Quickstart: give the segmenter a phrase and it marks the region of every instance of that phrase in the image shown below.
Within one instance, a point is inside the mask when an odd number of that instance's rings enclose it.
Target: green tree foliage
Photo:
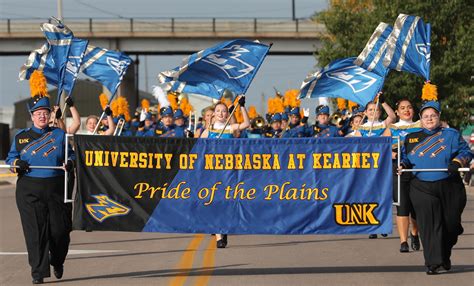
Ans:
[[[321,67],[336,59],[359,55],[380,21],[393,25],[399,13],[419,16],[432,27],[431,40],[431,82],[438,86],[438,98],[442,105],[442,119],[447,121],[450,125],[458,128],[468,124],[469,116],[473,114],[474,74],[474,53],[472,33],[474,26],[472,18],[474,14],[474,9],[471,1],[465,0],[396,0],[392,1],[376,0],[369,1],[341,0],[332,0],[329,9],[315,15],[315,19],[325,24],[329,35],[323,40],[323,48],[315,54]],[[404,72],[391,71],[387,77],[384,87],[385,97],[392,106],[401,98],[407,97],[417,106],[421,106],[421,92],[424,79],[420,76]]]

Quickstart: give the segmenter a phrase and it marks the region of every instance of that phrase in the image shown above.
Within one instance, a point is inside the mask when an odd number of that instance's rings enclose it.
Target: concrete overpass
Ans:
[[[294,21],[290,19],[266,18],[166,18],[88,19],[82,18],[80,19],[66,19],[65,22],[78,38],[89,39],[91,44],[105,48],[120,50],[128,54],[148,54],[152,55],[181,54],[189,54],[206,48],[222,41],[238,38],[257,39],[264,43],[274,43],[269,54],[292,55],[310,55],[321,47],[321,38],[327,35],[324,25],[314,22],[310,19],[298,19]],[[39,28],[41,20],[35,19],[1,19],[0,24],[0,56],[17,55],[27,55],[33,50],[38,48],[45,42],[44,37]]]

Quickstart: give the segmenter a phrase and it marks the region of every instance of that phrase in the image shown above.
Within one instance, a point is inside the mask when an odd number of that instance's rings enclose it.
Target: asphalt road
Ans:
[[[399,254],[399,239],[395,228],[389,237],[370,240],[364,235],[337,236],[323,235],[288,236],[261,235],[230,236],[228,249],[216,249],[214,238],[209,235],[111,232],[92,232],[74,231],[71,236],[70,251],[66,261],[64,278],[60,280],[53,278],[45,279],[45,283],[57,283],[61,285],[331,285],[472,285],[474,278],[474,189],[468,190],[468,204],[463,215],[463,223],[465,230],[453,252],[453,270],[449,273],[432,276],[425,275],[422,251]],[[25,245],[14,195],[14,185],[4,182],[14,182],[14,178],[0,173],[0,206],[0,285],[31,285],[31,280]]]

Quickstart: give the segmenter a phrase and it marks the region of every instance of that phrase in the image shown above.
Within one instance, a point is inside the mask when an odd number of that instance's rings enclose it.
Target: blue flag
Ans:
[[[132,61],[127,55],[117,51],[113,51],[89,45],[87,48],[80,71],[89,76],[97,80],[109,90],[114,97],[117,89],[121,82],[123,77],[125,74],[128,67]]]
[[[188,93],[195,93],[219,99],[221,98],[224,89],[230,90],[237,94],[245,94],[250,84],[269,50],[270,46],[254,41],[242,40],[233,40],[225,42],[191,55],[184,59],[181,65],[171,70],[159,73],[158,80],[163,89],[167,91],[174,91]]]
[[[32,73],[36,70],[42,71],[47,81],[47,83],[58,87],[58,81],[59,81],[57,69],[51,53],[50,52],[50,45],[46,42],[42,47],[31,52],[26,61],[23,65],[20,70],[19,76],[19,80],[29,80]]]
[[[304,80],[300,89],[300,94],[299,98],[305,98],[324,97],[343,98],[357,103],[362,106],[366,106],[366,104],[374,99],[377,94],[382,88],[385,77],[369,71],[354,64],[355,58],[351,57],[334,61],[320,71],[310,75]]]
[[[420,17],[400,14],[396,20],[392,34],[389,38],[387,50],[383,61],[383,65],[391,69],[394,69],[398,71],[405,71],[423,76],[428,81],[430,77],[430,60],[431,50],[430,35],[431,31],[430,24],[424,24],[423,20]]]
[[[369,71],[373,72],[381,76],[386,76],[388,70],[383,64],[383,59],[385,55],[387,49],[388,39],[393,29],[391,25],[381,22],[375,30],[366,45],[363,51],[359,55],[354,63],[364,68]]]
[[[66,68],[66,72],[64,78],[64,92],[65,90],[69,97],[72,93],[73,88],[78,75],[80,66],[81,66],[82,62],[86,49],[88,45],[88,40],[82,40],[74,37],[69,51],[68,60]]]
[[[73,37],[72,31],[66,26],[59,21],[58,20],[56,24],[44,23],[41,25],[41,29],[43,32],[50,47],[48,54],[50,55],[56,70],[57,75],[58,101],[63,90],[63,84],[69,52]]]

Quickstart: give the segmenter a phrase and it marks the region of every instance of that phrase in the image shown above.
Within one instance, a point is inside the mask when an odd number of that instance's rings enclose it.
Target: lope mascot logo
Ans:
[[[97,221],[102,222],[106,219],[115,216],[123,216],[128,214],[131,209],[112,200],[106,195],[103,194],[99,195],[92,195],[97,201],[97,203],[86,204],[86,208],[90,215]]]
[[[106,60],[108,65],[119,75],[121,75],[126,67],[128,66],[127,61],[120,61],[116,59],[111,57],[107,57]]]
[[[352,89],[354,93],[360,92],[372,86],[377,80],[374,78],[368,75],[366,70],[357,66],[349,66],[351,67],[346,67],[327,74],[328,77],[342,82],[348,85]]]
[[[240,46],[242,45],[233,45],[229,47],[221,49],[218,53],[213,53],[202,59],[202,61],[210,64],[215,66],[220,69],[231,79],[238,79],[245,76],[253,71],[256,68],[244,61],[245,54],[251,52],[247,49]]]

